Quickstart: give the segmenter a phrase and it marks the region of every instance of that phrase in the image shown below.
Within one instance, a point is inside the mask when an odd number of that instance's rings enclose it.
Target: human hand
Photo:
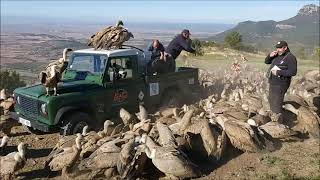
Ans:
[[[162,53],[159,59],[162,60],[166,59],[165,58],[165,57]]]
[[[276,69],[272,70],[271,69],[271,73],[275,76],[277,76],[277,71],[279,70],[274,70]]]
[[[276,56],[278,52],[277,51],[273,51],[270,53],[270,57],[272,57]]]

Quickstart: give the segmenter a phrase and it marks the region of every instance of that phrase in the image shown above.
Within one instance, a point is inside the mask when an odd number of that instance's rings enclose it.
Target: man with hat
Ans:
[[[296,75],[297,71],[297,61],[295,56],[291,53],[286,41],[279,41],[276,45],[276,50],[270,53],[265,59],[265,64],[271,64],[268,70],[267,74],[269,82],[269,100],[270,106],[272,113],[271,119],[280,123],[282,123],[283,119],[282,114],[282,107],[284,96],[291,83],[291,77]]]
[[[168,65],[168,68],[169,72],[174,72],[176,67],[175,59],[179,56],[182,50],[184,50],[191,53],[195,53],[195,51],[191,46],[190,34],[189,30],[185,29],[180,33],[182,34],[177,35],[169,44],[165,50],[165,59]]]

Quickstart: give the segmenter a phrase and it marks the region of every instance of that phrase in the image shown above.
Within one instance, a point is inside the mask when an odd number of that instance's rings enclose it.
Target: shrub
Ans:
[[[233,31],[229,33],[228,33],[224,39],[225,43],[226,44],[231,47],[234,48],[239,45],[239,43],[243,42],[242,41],[242,38],[240,34],[238,32],[234,31]]]
[[[197,56],[202,56],[204,53],[202,48],[202,44],[204,44],[198,39],[193,39],[192,42],[192,46],[195,50],[196,51],[195,54]]]
[[[12,93],[14,89],[18,87],[24,86],[27,84],[24,81],[20,80],[20,75],[14,71],[9,72],[11,71],[4,70],[6,71],[0,71],[0,89],[6,89],[8,93]]]

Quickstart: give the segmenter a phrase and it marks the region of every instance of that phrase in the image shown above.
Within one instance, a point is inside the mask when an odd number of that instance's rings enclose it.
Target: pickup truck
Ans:
[[[147,65],[151,58],[151,54],[135,47],[121,49],[105,50],[84,49],[73,51],[69,58],[68,66],[63,75],[62,81],[58,83],[57,96],[51,95],[46,95],[46,91],[44,86],[40,84],[25,87],[21,87],[14,90],[15,108],[15,119],[25,126],[32,132],[50,132],[59,131],[63,135],[70,135],[81,131],[83,127],[87,125],[93,129],[99,129],[105,120],[110,118],[117,119],[115,123],[120,123],[119,116],[119,112],[120,108],[124,108],[130,112],[137,112],[139,103],[143,103],[148,111],[154,111],[161,106],[182,105],[181,103],[189,103],[197,93],[198,81],[198,68],[178,67],[175,72],[156,75],[146,73],[148,67]]]

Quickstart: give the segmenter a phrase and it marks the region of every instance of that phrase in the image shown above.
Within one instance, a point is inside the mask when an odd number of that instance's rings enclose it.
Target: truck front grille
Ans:
[[[39,105],[38,101],[24,96],[19,95],[21,96],[19,96],[20,100],[20,108],[24,111],[25,115],[31,117],[36,118],[38,116],[39,112]]]

